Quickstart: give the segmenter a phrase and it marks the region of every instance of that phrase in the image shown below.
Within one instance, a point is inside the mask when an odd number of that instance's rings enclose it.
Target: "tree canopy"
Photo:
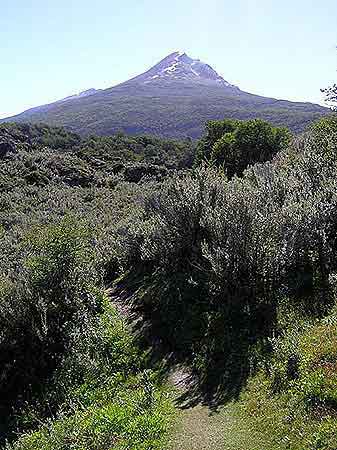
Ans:
[[[244,170],[250,165],[260,162],[264,162],[272,159],[275,154],[287,147],[291,139],[291,135],[288,129],[284,128],[275,127],[265,121],[257,119],[242,121],[227,119],[221,121],[211,121],[206,124],[206,133],[199,143],[196,158],[196,164],[206,160],[219,167],[223,167],[229,177],[231,177],[235,174],[241,175]]]

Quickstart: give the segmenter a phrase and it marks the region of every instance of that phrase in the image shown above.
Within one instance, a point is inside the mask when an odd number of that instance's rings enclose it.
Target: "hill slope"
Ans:
[[[318,105],[307,103],[292,102],[259,96],[244,92],[221,77],[212,67],[181,52],[175,52],[165,58],[145,73],[117,86],[104,90],[90,90],[57,102],[28,110],[16,116],[4,119],[19,122],[43,122],[53,125],[60,125],[84,135],[94,133],[102,135],[108,135],[121,131],[131,134],[153,134],[168,137],[200,137],[205,120],[220,119],[227,117],[240,119],[259,118],[268,120],[274,124],[287,126],[297,133],[303,131],[310,122],[326,114],[329,110]]]

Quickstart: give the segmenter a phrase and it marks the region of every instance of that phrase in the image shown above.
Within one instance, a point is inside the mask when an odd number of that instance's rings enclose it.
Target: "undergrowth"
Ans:
[[[291,323],[281,336],[272,340],[273,350],[272,355],[262,368],[249,381],[247,387],[240,400],[240,416],[244,418],[256,432],[268,437],[272,449],[311,450],[335,450],[337,446],[337,320],[336,309],[324,318],[311,321],[305,320],[296,320]]]
[[[99,316],[84,322],[73,335],[69,353],[65,357],[53,380],[43,400],[44,405],[55,395],[62,399],[54,415],[45,420],[39,419],[39,408],[30,407],[20,416],[21,427],[32,427],[36,430],[23,434],[15,443],[6,445],[6,450],[102,450],[106,449],[151,450],[162,449],[169,425],[172,408],[168,393],[162,386],[156,372],[145,369],[145,362],[123,322],[106,298],[103,311]]]

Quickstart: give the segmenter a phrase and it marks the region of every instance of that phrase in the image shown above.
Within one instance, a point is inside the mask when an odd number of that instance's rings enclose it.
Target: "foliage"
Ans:
[[[55,375],[54,381],[43,401],[52,404],[56,395],[59,400],[60,406],[53,420],[46,421],[41,425],[38,421],[38,429],[23,436],[13,444],[5,447],[14,450],[32,450],[38,448],[42,450],[72,449],[131,449],[138,450],[151,448],[161,450],[168,425],[168,420],[171,414],[171,407],[166,393],[158,385],[155,374],[148,371],[141,370],[139,353],[121,318],[105,298],[103,305],[103,310],[98,316],[83,320],[80,328],[75,330],[67,352]],[[35,420],[34,411],[27,410],[21,420]],[[64,394],[60,399],[60,391]]]
[[[276,309],[278,300],[285,292],[297,298],[309,292],[314,298],[308,308],[323,312],[330,301],[328,275],[334,268],[334,251],[336,215],[335,181],[336,177],[336,141],[333,129],[323,139],[314,133],[297,140],[291,149],[285,151],[272,163],[254,166],[245,172],[242,179],[234,178],[228,182],[218,171],[202,168],[184,177],[176,177],[166,183],[164,189],[151,195],[145,205],[138,221],[120,229],[119,262],[126,270],[138,272],[139,291],[135,293],[152,313],[158,315],[162,325],[163,335],[193,357],[196,367],[206,382],[217,375],[243,381],[251,366],[250,349],[272,331],[276,324]]]
[[[0,315],[2,331],[0,345],[0,353],[2,372],[0,388],[3,409],[15,402],[20,403],[28,398],[42,380],[49,376],[57,366],[70,337],[71,332],[82,314],[93,312],[100,305],[95,290],[95,269],[92,264],[94,256],[90,242],[90,236],[85,226],[66,218],[60,223],[52,226],[35,228],[23,247],[25,269],[14,282],[7,281],[1,299]],[[26,386],[30,386],[29,392]]]
[[[24,123],[20,124],[16,123],[9,123],[0,126],[0,135],[2,138],[10,136],[15,140],[35,148],[38,146],[49,147],[58,150],[64,150],[73,148],[80,143],[81,139],[79,135],[70,132],[61,127],[50,127],[44,124],[32,124]]]
[[[0,126],[0,136],[6,150],[0,161],[0,187],[1,191],[0,214],[0,246],[2,254],[0,269],[0,313],[1,325],[0,348],[1,370],[1,441],[8,438],[16,448],[54,448],[56,444],[68,449],[70,436],[73,444],[85,447],[111,445],[119,432],[118,445],[131,445],[131,435],[138,435],[133,448],[159,447],[165,433],[170,406],[155,375],[144,373],[144,358],[121,320],[102,294],[104,278],[119,269],[108,264],[115,251],[113,229],[131,213],[135,214],[144,193],[176,167],[182,164],[191,148],[190,143],[165,142],[158,139],[120,136],[84,140],[64,130],[45,126],[7,124]],[[154,158],[161,153],[168,167],[157,164]],[[119,416],[119,431],[107,425]],[[129,389],[133,389],[134,395],[129,396]]]
[[[337,326],[335,310],[323,320],[311,321],[304,317],[299,320],[298,313],[289,320],[289,303],[287,303],[287,327],[280,336],[272,340],[273,352],[266,362],[264,371],[259,372],[249,383],[247,391],[243,396],[241,406],[242,410],[241,415],[247,419],[257,432],[263,432],[270,436],[272,448],[291,448],[295,450],[310,449],[335,449],[337,444],[336,435],[337,422],[336,417],[336,399],[337,391],[336,386]]]
[[[231,177],[235,174],[242,175],[242,173],[248,166],[258,162],[264,162],[270,160],[280,151],[286,148],[290,141],[291,136],[288,130],[284,128],[277,128],[272,126],[268,123],[261,120],[250,120],[245,122],[227,119],[223,121],[212,121],[207,124],[206,129],[206,134],[199,143],[197,151],[195,164],[199,164],[204,160],[208,161],[219,167],[223,167],[229,177]]]
[[[337,94],[337,85],[335,82],[333,85],[327,88],[321,90],[325,95],[326,102],[332,104],[334,110],[335,108],[336,110]]]
[[[337,100],[337,84],[335,84],[331,86],[322,90],[322,91],[325,95],[326,99],[327,102],[331,102],[334,104]]]
[[[315,123],[307,133],[284,145],[288,135],[260,121],[216,121],[207,125],[208,133],[200,144],[211,155],[216,147],[221,158],[223,147],[253,149],[254,161],[241,153],[243,163],[232,170],[241,174],[228,180],[223,170],[203,165],[190,171],[195,144],[123,135],[82,138],[62,130],[41,125],[1,125],[0,199],[0,301],[1,417],[8,450],[45,449],[162,449],[172,409],[157,373],[148,370],[150,364],[103,292],[105,286],[117,280],[123,293],[135,300],[169,352],[193,365],[199,381],[198,389],[215,403],[239,398],[248,382],[248,389],[241,399],[242,415],[257,429],[268,430],[274,448],[301,448],[297,437],[305,433],[307,449],[333,448],[336,411],[335,313],[330,311],[336,299],[337,160],[336,115]],[[259,130],[264,138],[260,147]]]

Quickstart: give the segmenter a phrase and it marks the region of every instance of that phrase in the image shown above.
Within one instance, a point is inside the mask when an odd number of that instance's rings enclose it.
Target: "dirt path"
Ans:
[[[176,424],[172,432],[171,437],[166,450],[274,450],[282,448],[271,441],[268,435],[256,431],[254,423],[244,414],[242,414],[240,402],[233,401],[220,408],[215,412],[206,405],[199,401],[191,402],[191,382],[193,385],[193,379],[184,367],[176,367],[171,373],[168,380],[171,385],[177,412]]]
[[[231,403],[215,412],[199,400],[195,386],[195,380],[185,365],[177,365],[172,367],[168,376],[168,382],[172,389],[172,399],[176,407],[176,420],[166,450],[268,450],[272,448],[266,441],[264,436],[258,436],[239,412],[239,404]],[[147,324],[141,314],[134,309],[123,295],[115,296],[113,291],[108,289],[107,293],[119,312],[126,320],[135,336],[145,336],[147,341],[154,350],[159,351],[161,345],[154,336],[148,333]]]
[[[188,395],[193,379],[188,371],[181,366],[173,369],[169,377],[169,383],[173,386],[174,400],[177,410],[177,417],[175,429],[173,430],[172,437],[168,446],[168,450],[220,450],[225,449],[224,435],[223,428],[224,424],[221,416],[217,413],[212,412],[207,405],[204,405],[197,401],[191,405],[185,405],[191,401]]]
[[[212,413],[208,406],[204,405],[198,400],[191,399],[191,393],[195,380],[189,371],[185,366],[180,365],[172,367],[168,377],[168,382],[172,388],[172,399],[176,407],[176,411],[177,415],[174,428],[168,445],[167,450],[221,450],[225,449],[222,429],[223,425],[222,421],[217,413]],[[140,334],[147,334],[146,327],[146,323],[143,323],[143,317],[133,309],[127,298],[123,295],[116,295],[113,290],[108,289],[106,293],[110,298],[120,315],[124,317],[130,327],[132,333],[137,336]],[[151,336],[150,341],[156,339]]]

